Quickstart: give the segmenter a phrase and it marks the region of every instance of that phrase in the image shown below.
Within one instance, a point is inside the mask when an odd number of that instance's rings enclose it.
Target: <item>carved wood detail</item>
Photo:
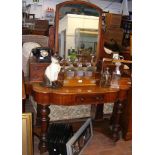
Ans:
[[[48,116],[50,112],[49,105],[40,105],[41,110],[40,108],[41,118],[41,135],[40,139],[39,148],[41,153],[46,151],[47,149],[47,131],[49,122],[49,118]]]

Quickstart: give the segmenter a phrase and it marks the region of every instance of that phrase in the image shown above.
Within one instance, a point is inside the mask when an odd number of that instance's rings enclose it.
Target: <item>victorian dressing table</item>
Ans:
[[[129,78],[122,78],[120,81],[118,89],[114,88],[102,88],[96,85],[97,86],[78,87],[80,86],[74,87],[64,87],[57,89],[53,89],[45,87],[42,86],[41,83],[33,83],[32,86],[32,91],[34,98],[35,102],[36,101],[38,106],[37,117],[36,121],[41,123],[41,131],[39,147],[40,151],[43,152],[47,150],[47,131],[49,122],[49,118],[48,116],[50,112],[49,107],[49,105],[53,104],[56,105],[75,105],[96,104],[105,104],[110,102],[114,102],[115,104],[115,109],[113,123],[112,122],[113,128],[113,138],[115,142],[119,139],[120,123],[120,116],[122,112],[122,105],[127,98],[129,89],[131,88],[131,82]]]
[[[95,104],[101,106],[106,103],[113,102],[115,107],[113,112],[112,129],[113,133],[112,137],[115,142],[119,139],[119,132],[121,129],[121,115],[123,108],[123,106],[128,98],[131,87],[131,78],[121,78],[119,84],[119,88],[102,88],[98,85],[88,86],[64,86],[58,89],[52,89],[47,87],[43,87],[41,83],[43,79],[44,70],[48,65],[48,63],[43,63],[38,64],[35,60],[31,59],[30,62],[30,84],[31,82],[30,91],[32,96],[37,103],[37,112],[36,125],[41,126],[41,131],[39,135],[40,139],[39,148],[41,153],[47,151],[47,131],[50,120],[48,116],[50,112],[49,106],[52,105],[76,106],[79,105],[90,105]],[[90,44],[95,52],[96,60],[97,63],[106,55],[104,51],[104,36],[102,28],[103,26],[102,18],[103,10],[97,6],[88,2],[80,0],[72,0],[70,1],[66,1],[62,3],[59,3],[56,7],[54,34],[55,38],[54,39],[55,45],[53,49],[55,53],[56,51],[62,57],[67,58],[68,52],[71,47],[75,49],[80,49],[81,47],[79,43],[82,42],[81,45],[85,42],[85,47],[88,48]],[[63,29],[66,27],[61,23],[67,18],[73,21],[65,25],[71,26],[74,22],[74,25],[69,28]],[[75,16],[80,20],[85,21],[80,25],[79,21],[73,22]],[[89,27],[92,25],[87,23],[94,23],[94,21],[97,21],[95,26]],[[88,43],[87,39],[88,40],[93,40],[92,44]],[[71,34],[71,27],[74,28]],[[79,42],[72,42],[79,39]],[[80,33],[73,34],[78,31]],[[75,23],[79,23],[76,25],[75,27]],[[84,36],[84,38],[81,37]]]

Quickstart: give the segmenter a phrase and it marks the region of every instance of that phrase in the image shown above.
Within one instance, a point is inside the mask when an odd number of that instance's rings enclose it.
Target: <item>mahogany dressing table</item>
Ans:
[[[119,84],[119,88],[102,88],[96,85],[94,86],[88,86],[64,87],[57,89],[53,89],[42,86],[38,81],[42,81],[43,73],[41,76],[42,71],[45,69],[47,64],[35,66],[35,63],[31,62],[30,67],[31,67],[30,72],[32,73],[30,90],[31,94],[34,98],[37,103],[37,112],[36,125],[40,125],[41,127],[40,141],[39,146],[40,152],[44,152],[47,151],[47,131],[49,123],[49,118],[48,116],[50,112],[49,107],[51,104],[56,105],[67,105],[65,106],[93,104],[100,105],[105,104],[110,102],[114,102],[115,109],[113,112],[113,119],[112,123],[113,129],[113,138],[115,142],[119,139],[120,123],[120,118],[122,111],[123,105],[127,99],[129,90],[131,90],[131,82],[129,78],[122,78]],[[62,40],[65,44],[60,48],[60,44],[59,40],[61,39],[60,34],[61,33],[62,37],[65,33],[67,39],[67,31],[61,31],[61,25],[62,19],[69,13],[65,10],[66,6],[70,8],[71,14],[76,14],[75,10],[78,11],[77,16],[82,16],[86,15],[87,18],[94,15],[96,20],[98,17],[98,24],[96,27],[97,32],[97,36],[94,44],[98,44],[94,48],[96,56],[96,62],[103,59],[106,55],[104,49],[104,45],[103,47],[104,41],[102,16],[103,14],[103,10],[97,6],[91,3],[81,0],[70,0],[72,1],[67,1],[57,4],[56,8],[55,21],[54,44],[55,42],[54,52],[58,52],[62,58],[65,54],[67,56],[68,53],[65,53],[68,51],[66,40]],[[84,33],[89,32],[89,34],[92,33],[92,29],[95,27],[87,27],[91,25],[91,24],[86,25],[84,24],[89,23],[85,21],[79,29],[82,33],[82,29]],[[69,47],[75,48],[70,40],[68,43],[71,43]],[[82,11],[82,15],[78,13]],[[78,27],[80,22],[79,21],[77,25]],[[86,46],[89,43],[85,42]],[[69,23],[70,26],[73,22]],[[80,41],[83,41],[82,37]],[[61,48],[63,48],[62,52]],[[38,76],[38,72],[40,76]],[[76,38],[72,39],[73,40]]]
[[[36,123],[40,122],[41,124],[41,131],[39,147],[41,153],[47,151],[47,131],[49,123],[49,118],[48,116],[50,112],[49,107],[49,105],[53,104],[56,105],[70,105],[68,106],[75,105],[96,104],[105,104],[110,102],[114,102],[115,104],[115,111],[113,114],[114,116],[112,125],[113,127],[113,134],[112,136],[114,141],[116,141],[119,139],[120,123],[120,118],[122,111],[122,107],[125,100],[127,99],[128,93],[131,87],[131,82],[129,78],[121,78],[119,85],[119,88],[102,88],[96,85],[97,86],[90,86],[84,87],[80,86],[72,87],[64,87],[57,89],[53,89],[45,87],[42,86],[41,83],[33,83],[32,86],[32,94],[34,98],[34,99],[37,103],[37,114]]]

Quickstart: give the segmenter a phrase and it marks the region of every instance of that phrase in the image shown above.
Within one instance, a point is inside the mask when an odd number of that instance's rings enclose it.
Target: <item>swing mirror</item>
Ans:
[[[58,52],[61,57],[66,58],[73,52],[77,55],[89,55],[93,54],[94,55],[99,56],[99,54],[101,43],[101,39],[102,15],[102,11],[100,8],[93,4],[85,1],[78,0],[74,1],[66,1],[62,3],[59,3],[56,7],[56,34],[55,39],[56,37],[55,44],[55,52]]]

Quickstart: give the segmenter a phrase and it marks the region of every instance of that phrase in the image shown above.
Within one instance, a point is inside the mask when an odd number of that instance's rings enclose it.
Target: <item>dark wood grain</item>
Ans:
[[[54,26],[50,26],[49,31],[49,37],[48,44],[49,48],[50,48],[54,51],[55,46],[54,48],[55,44],[55,27]]]
[[[29,66],[30,64],[29,71],[29,81],[32,82],[39,82],[43,81],[44,74],[46,67],[51,63],[38,63],[35,58],[36,57],[32,57],[29,61]]]
[[[126,140],[131,140],[132,138],[132,88],[129,89],[131,90],[129,90],[127,95],[127,99],[123,105],[123,110],[121,118],[121,125],[123,133],[123,138]]]

